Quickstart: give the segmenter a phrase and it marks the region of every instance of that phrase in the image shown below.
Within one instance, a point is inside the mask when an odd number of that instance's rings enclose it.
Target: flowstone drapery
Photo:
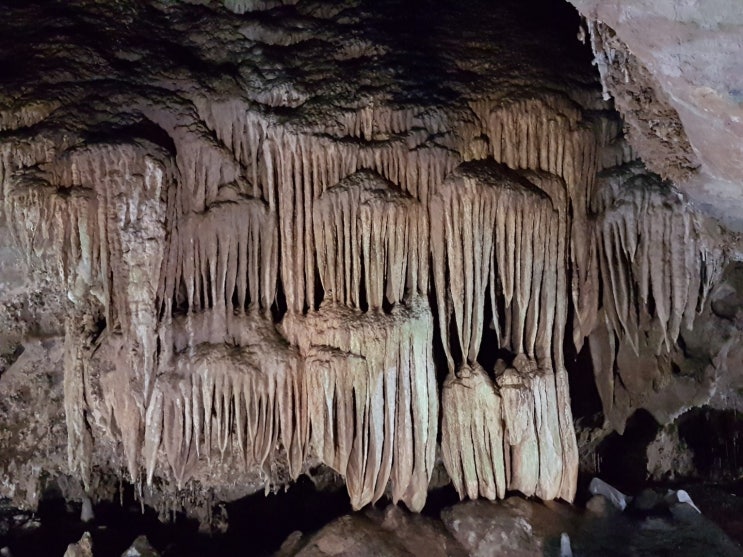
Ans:
[[[565,285],[567,230],[564,224],[564,186],[558,178],[537,180],[552,186],[552,197],[519,174],[496,164],[468,163],[450,175],[435,194],[431,204],[433,262],[440,328],[450,373],[444,385],[442,447],[445,462],[460,495],[476,496],[475,477],[482,483],[481,495],[492,499],[510,489],[548,499],[560,496],[570,500],[574,482],[575,440],[561,434],[560,420],[568,420],[561,429],[569,431],[572,423],[568,397],[557,395],[552,350],[553,336],[560,340],[567,316],[558,309],[559,285]],[[478,363],[486,306],[490,311],[497,346],[490,349],[506,348],[516,355],[513,368],[496,375],[499,391]],[[462,359],[461,368],[455,369],[448,331],[452,317]],[[563,406],[558,414],[558,399]]]
[[[144,500],[156,493],[214,492],[236,498],[262,487],[277,488],[322,463],[344,477],[354,508],[388,497],[418,511],[424,507],[440,441],[442,461],[460,497],[498,498],[511,489],[546,499],[574,497],[579,463],[564,351],[567,337],[578,348],[589,337],[599,392],[609,417],[618,391],[614,359],[669,350],[702,305],[715,273],[693,214],[673,190],[644,175],[610,181],[600,172],[625,165],[635,158],[592,76],[561,57],[548,63],[510,37],[515,23],[499,4],[462,23],[463,12],[431,17],[447,48],[396,54],[398,37],[387,36],[390,21],[400,20],[387,5],[373,23],[365,3],[299,2],[272,9],[274,2],[126,3],[140,26],[130,24],[112,53],[98,54],[72,24],[60,49],[57,28],[38,40],[64,71],[43,71],[49,64],[28,64],[21,84],[0,97],[0,179],[3,220],[31,270],[64,292],[64,392],[70,469],[90,491],[96,473],[126,474]],[[146,33],[163,22],[172,49],[154,48]],[[90,17],[119,29],[120,21],[91,2]],[[196,8],[211,14],[194,19]]]

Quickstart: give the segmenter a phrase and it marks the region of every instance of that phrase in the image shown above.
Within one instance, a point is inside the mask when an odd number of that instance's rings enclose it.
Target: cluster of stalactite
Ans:
[[[589,337],[597,385],[607,419],[621,429],[625,416],[614,416],[617,355],[624,360],[632,355],[639,360],[650,360],[673,349],[683,328],[688,331],[692,329],[696,315],[702,311],[707,296],[719,273],[719,254],[710,251],[705,242],[700,219],[671,184],[635,165],[630,165],[602,175],[590,207],[595,217],[591,249],[592,267],[601,286],[591,302],[596,318],[594,329]],[[636,380],[651,390],[655,374],[644,369]]]
[[[305,362],[304,378],[307,400],[311,447],[324,462],[344,474],[353,506],[357,508],[377,500],[385,494],[388,484],[393,501],[404,501],[409,508],[419,510],[423,507],[434,462],[438,421],[438,398],[432,354],[433,320],[426,302],[417,298],[405,306],[396,306],[388,313],[373,310],[363,313],[343,305],[330,303],[305,316],[287,315],[282,326],[285,336],[298,346]]]
[[[4,194],[6,215],[16,242],[27,257],[30,268],[44,269],[64,285],[70,304],[65,330],[65,400],[70,468],[79,474],[87,486],[90,474],[91,424],[87,416],[86,387],[95,325],[92,321],[99,319],[106,323],[109,330],[130,340],[136,349],[122,351],[124,376],[136,378],[144,394],[151,390],[157,365],[155,357],[158,320],[155,300],[165,243],[165,207],[163,197],[172,179],[170,166],[154,144],[145,150],[130,144],[104,144],[70,151],[55,158],[55,151],[38,149],[19,166],[30,165],[30,169],[20,172],[10,166],[5,166]]]
[[[450,372],[443,389],[442,449],[446,466],[460,495],[502,497],[507,488],[548,499],[559,496],[569,499],[574,488],[572,464],[577,457],[567,392],[560,392],[554,373],[565,374],[560,364],[553,366],[553,341],[557,342],[554,354],[561,362],[561,341],[566,319],[564,304],[567,257],[565,219],[565,187],[562,180],[542,175],[542,189],[522,175],[493,163],[471,162],[451,174],[434,195],[431,205],[432,239],[435,286],[441,334]],[[498,387],[477,362],[485,324],[493,327],[495,336],[493,349],[504,348],[517,355],[512,366],[494,375]],[[462,361],[457,368],[449,345],[455,341]],[[488,324],[484,323],[487,309],[493,320]],[[450,339],[449,330],[456,331],[456,339]]]
[[[132,481],[168,475],[178,487],[204,475],[213,461],[232,461],[271,480],[272,461],[286,459],[291,477],[299,475],[312,457],[343,474],[355,508],[375,501],[387,493],[416,511],[423,507],[434,462],[440,414],[443,461],[460,496],[496,498],[513,489],[542,498],[574,498],[578,461],[563,352],[570,302],[574,308],[573,338],[579,344],[602,316],[614,334],[633,341],[644,326],[642,313],[653,299],[652,319],[666,348],[676,340],[682,320],[689,325],[709,285],[703,249],[690,212],[656,188],[606,189],[594,181],[599,169],[631,159],[631,151],[610,145],[619,130],[614,123],[584,117],[578,106],[555,93],[517,102],[483,101],[470,106],[473,117],[460,124],[442,112],[369,107],[339,115],[334,121],[288,126],[240,101],[194,100],[199,119],[186,126],[158,111],[150,114],[174,141],[172,154],[142,140],[72,150],[44,139],[3,142],[0,158],[4,206],[19,248],[60,276],[73,308],[66,331],[65,390],[71,469],[88,478],[91,449],[100,426],[120,442]],[[433,349],[440,342],[448,373],[439,398]],[[510,359],[485,370],[483,350],[510,352]]]

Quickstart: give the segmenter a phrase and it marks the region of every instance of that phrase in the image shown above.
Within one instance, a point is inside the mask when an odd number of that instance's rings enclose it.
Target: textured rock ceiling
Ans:
[[[588,49],[574,39],[579,19],[569,8],[549,3],[536,12],[519,2],[450,4],[381,2],[153,2],[7,2],[0,37],[0,180],[3,206],[2,349],[9,366],[0,385],[9,395],[0,408],[3,427],[1,465],[11,479],[2,493],[33,505],[41,477],[70,475],[88,491],[103,497],[109,477],[125,475],[150,505],[188,506],[208,492],[223,499],[282,485],[321,462],[343,476],[355,508],[387,495],[417,511],[423,507],[438,453],[460,496],[496,498],[511,489],[548,499],[574,497],[579,459],[570,401],[566,348],[573,354],[589,339],[595,381],[607,424],[621,431],[634,409],[646,406],[668,421],[693,402],[708,401],[717,384],[708,377],[727,365],[729,348],[714,342],[694,351],[689,335],[700,315],[713,331],[717,325],[706,301],[721,275],[730,241],[687,202],[677,187],[647,170],[622,135],[623,124],[603,95]],[[629,140],[658,158],[646,160],[651,170],[686,183],[698,176],[694,156],[672,109],[655,97],[643,109],[659,111],[676,135],[659,147],[647,127],[627,110]],[[611,31],[590,23],[605,86],[612,86]],[[44,407],[41,427],[18,427]]]

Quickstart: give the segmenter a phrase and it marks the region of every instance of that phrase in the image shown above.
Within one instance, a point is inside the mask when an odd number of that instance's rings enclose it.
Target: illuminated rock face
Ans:
[[[502,498],[508,489],[547,499],[574,498],[579,464],[564,351],[566,335],[579,348],[589,337],[599,393],[608,419],[623,427],[621,401],[617,403],[616,357],[671,351],[683,326],[690,329],[714,281],[718,263],[693,212],[671,185],[650,176],[640,165],[606,174],[635,160],[595,83],[567,55],[549,64],[539,52],[515,51],[519,36],[501,7],[482,16],[419,14],[420,21],[455,42],[437,68],[417,46],[402,60],[362,6],[308,1],[281,8],[269,3],[227,2],[203,7],[154,3],[146,8],[120,3],[116,17],[83,3],[60,19],[68,49],[52,54],[34,51],[36,67],[12,76],[0,105],[0,177],[5,229],[24,260],[30,288],[66,297],[48,312],[60,315],[63,357],[49,366],[62,369],[68,459],[66,468],[52,459],[41,463],[53,473],[71,473],[94,492],[100,470],[124,473],[152,505],[158,492],[212,490],[223,498],[283,484],[321,462],[341,474],[357,509],[388,494],[417,512],[424,506],[439,442],[443,463],[461,497]],[[114,51],[92,51],[69,25],[82,15],[121,34]],[[425,87],[405,77],[419,66],[448,80]],[[474,43],[453,40],[458,18],[473,26]],[[175,44],[185,44],[194,60],[168,59]],[[19,21],[36,15],[31,7],[17,9]],[[47,48],[57,46],[58,35],[41,35]],[[158,29],[162,42],[144,40]]]

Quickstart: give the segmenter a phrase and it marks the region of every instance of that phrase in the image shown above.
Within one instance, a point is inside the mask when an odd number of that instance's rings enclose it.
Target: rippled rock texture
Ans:
[[[32,506],[51,477],[69,493],[111,497],[117,476],[133,484],[144,502],[161,510],[209,508],[211,501],[279,488],[322,463],[343,477],[355,509],[387,496],[417,512],[424,507],[434,466],[441,460],[461,498],[502,498],[509,489],[546,499],[575,497],[579,464],[565,351],[578,352],[588,337],[596,383],[607,424],[620,431],[629,415],[670,382],[672,360],[718,282],[727,257],[719,231],[693,209],[674,185],[647,171],[622,136],[622,122],[603,97],[587,51],[573,38],[578,16],[553,5],[534,18],[520,5],[473,2],[463,6],[386,2],[79,2],[7,2],[0,42],[0,181],[2,195],[3,369],[0,384],[2,494]],[[693,376],[691,389],[710,389]]]

